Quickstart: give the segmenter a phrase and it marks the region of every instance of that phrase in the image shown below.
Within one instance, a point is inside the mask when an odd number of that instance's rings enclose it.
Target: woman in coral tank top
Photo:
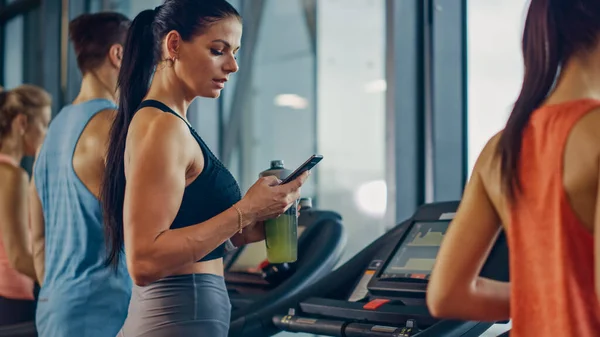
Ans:
[[[572,336],[585,337],[600,336],[600,149],[600,0],[531,0],[523,37],[525,75],[521,92],[504,130],[490,140],[478,158],[458,211],[443,242],[429,285],[427,303],[433,316],[466,320],[493,321],[512,319],[511,337],[536,336]],[[510,284],[477,277],[501,227],[506,231],[510,253]]]
[[[34,320],[35,306],[33,292],[36,276],[30,247],[27,192],[29,177],[19,164],[23,156],[33,156],[44,138],[50,119],[50,96],[43,89],[29,85],[23,85],[12,90],[0,92],[0,326]]]

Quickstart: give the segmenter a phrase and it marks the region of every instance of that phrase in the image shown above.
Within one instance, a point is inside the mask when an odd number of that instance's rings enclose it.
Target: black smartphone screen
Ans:
[[[285,184],[289,182],[294,180],[302,174],[302,173],[311,169],[320,162],[323,158],[323,157],[324,156],[315,154],[316,155],[313,155],[299,167],[282,181],[281,184]]]

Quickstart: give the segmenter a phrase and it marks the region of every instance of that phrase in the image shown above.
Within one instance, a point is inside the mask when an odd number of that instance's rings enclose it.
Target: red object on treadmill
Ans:
[[[268,259],[266,259],[260,263],[258,267],[261,271],[262,270],[267,267],[270,263],[269,263]]]
[[[371,310],[375,310],[387,303],[391,301],[388,299],[376,299],[369,302],[363,306],[363,309]]]

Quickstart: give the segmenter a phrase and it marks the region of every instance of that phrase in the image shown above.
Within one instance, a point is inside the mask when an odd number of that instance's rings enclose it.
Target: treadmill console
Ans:
[[[396,227],[372,244],[378,244],[379,248],[368,253],[370,246],[358,254],[365,254],[364,258],[357,257],[335,271],[316,288],[318,293],[311,295],[299,303],[299,308],[294,308],[291,315],[274,317],[273,323],[284,330],[334,336],[444,336],[448,333],[453,336],[479,336],[475,330],[491,327],[490,323],[447,321],[436,319],[429,314],[425,299],[428,281],[443,239],[453,218],[459,202],[447,202],[422,206],[413,217]],[[502,281],[508,281],[508,252],[504,235],[500,235],[481,272],[482,276]],[[349,275],[360,275],[349,282],[337,281],[347,279]],[[361,265],[352,265],[354,260],[366,261]],[[332,287],[330,291],[323,289],[328,286]],[[466,331],[464,335],[456,331]]]
[[[424,283],[430,276],[432,270],[443,238],[449,226],[449,221],[438,221],[436,222],[420,222],[413,224],[405,239],[398,246],[387,263],[384,267],[379,275],[380,280],[391,280],[420,281]]]
[[[389,247],[382,254],[385,258],[368,284],[368,291],[371,297],[386,296],[399,299],[404,297],[403,304],[418,304],[425,295],[429,278],[436,260],[443,239],[452,219],[438,220],[412,221],[407,225],[404,232],[399,241]],[[449,214],[445,214],[446,219]]]
[[[425,295],[428,281],[444,236],[455,213],[442,213],[442,219],[414,221],[405,224],[399,240],[389,245],[378,254],[371,262],[349,296],[348,301],[355,302],[373,297],[385,295],[398,298],[407,293],[414,293],[404,301],[412,303],[415,296],[420,297]]]

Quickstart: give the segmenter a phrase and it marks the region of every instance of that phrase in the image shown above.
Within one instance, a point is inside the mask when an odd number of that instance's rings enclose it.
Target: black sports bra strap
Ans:
[[[192,135],[196,140],[199,144],[203,151],[203,152],[207,152],[214,156],[214,155],[210,149],[190,123],[166,105],[160,101],[154,100],[149,99],[141,102],[137,110],[147,107],[153,107],[163,111],[164,112],[170,113],[181,119],[188,127]]]
[[[191,125],[185,119],[163,103],[159,101],[149,99],[151,100],[148,100],[142,101],[138,107],[138,111],[139,110],[146,107],[151,107],[156,108],[163,111],[163,112],[167,112],[172,114],[184,121],[189,128],[192,129]]]

